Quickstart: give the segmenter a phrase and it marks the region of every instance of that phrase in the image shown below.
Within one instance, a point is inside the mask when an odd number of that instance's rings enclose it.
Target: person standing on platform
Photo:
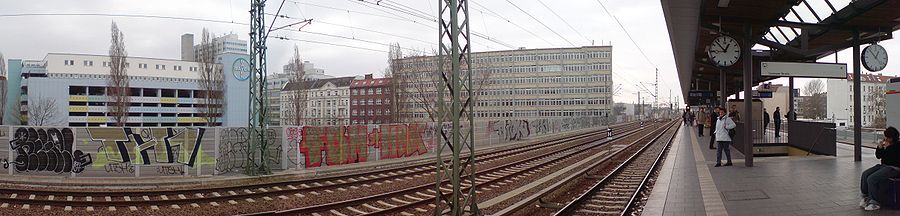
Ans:
[[[887,197],[890,187],[889,179],[900,175],[900,133],[895,127],[888,127],[884,132],[884,139],[876,148],[875,154],[877,158],[881,159],[881,163],[874,166],[866,170],[862,174],[861,179],[860,190],[862,194],[862,199],[859,205],[867,211],[872,211],[880,208],[880,203],[892,197]]]
[[[685,125],[690,126],[689,118],[690,114],[690,112],[689,107],[686,107],[685,111],[683,113],[682,117]]]
[[[719,108],[717,107],[713,110],[709,110],[709,112],[704,114],[708,116],[707,119],[708,123],[709,121],[709,127],[708,125],[710,137],[709,142],[709,149],[715,149],[714,144],[716,139],[714,131],[715,132],[718,114],[717,112]]]
[[[732,105],[728,113],[728,117],[732,119],[732,121],[741,121],[741,119],[739,111],[737,109],[736,105]]]
[[[766,109],[764,107],[763,109],[763,123],[764,121],[763,134],[765,134],[766,133],[767,127],[770,121],[769,120],[769,115]]]
[[[704,124],[705,124],[706,117],[705,112],[705,108],[701,107],[698,113],[697,118],[697,126],[699,137],[703,137]]]
[[[780,137],[780,129],[782,120],[781,119],[780,107],[776,107],[776,109],[773,114],[774,119],[774,123],[775,137]]]
[[[725,108],[717,108],[718,115],[717,120],[715,133],[715,139],[718,145],[716,153],[716,162],[715,167],[719,167],[722,166],[721,161],[723,150],[727,159],[727,163],[723,166],[732,166],[730,151],[730,146],[732,141],[732,137],[734,132],[732,130],[737,126],[731,118],[726,116]]]

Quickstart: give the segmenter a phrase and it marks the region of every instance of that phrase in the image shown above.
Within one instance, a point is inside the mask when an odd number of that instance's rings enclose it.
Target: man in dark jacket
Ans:
[[[764,107],[763,110],[763,122],[764,120],[763,134],[765,134],[769,123],[769,118],[770,118],[768,113],[766,109]]]
[[[780,137],[781,118],[780,107],[776,107],[776,109],[773,114],[774,120],[775,137]]]
[[[709,115],[708,118],[710,120],[709,133],[711,137],[710,136],[709,143],[709,149],[715,149],[714,145],[715,141],[715,137],[714,133],[716,126],[718,115],[717,113],[716,113],[719,108],[718,107],[713,110],[710,110],[707,115]]]

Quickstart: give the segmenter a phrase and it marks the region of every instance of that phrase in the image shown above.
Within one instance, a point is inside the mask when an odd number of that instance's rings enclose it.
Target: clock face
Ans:
[[[241,81],[245,81],[245,80],[249,79],[250,75],[251,75],[251,71],[249,62],[245,59],[241,58],[239,58],[234,61],[232,68],[233,74],[235,78]]]
[[[730,66],[736,63],[740,58],[741,52],[741,48],[737,41],[731,37],[725,36],[720,36],[713,41],[708,47],[707,51],[711,62],[712,62],[719,66],[726,67]]]
[[[885,49],[881,46],[876,44],[871,44],[873,45],[868,46],[863,50],[862,55],[862,63],[864,67],[868,70],[873,72],[882,70],[886,67],[888,60],[888,55]]]

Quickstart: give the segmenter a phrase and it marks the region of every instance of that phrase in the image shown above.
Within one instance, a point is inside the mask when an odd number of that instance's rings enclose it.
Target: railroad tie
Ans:
[[[405,195],[403,196],[409,199],[416,200],[414,201],[419,201],[423,200],[423,199],[416,197],[408,195]]]
[[[54,201],[55,196],[53,195],[49,195],[47,199],[48,200],[52,201],[53,199]]]
[[[233,196],[236,196],[237,194],[237,193],[231,190],[229,190],[228,193]]]
[[[251,203],[253,203],[257,202],[255,200],[251,198],[248,198],[244,200]]]
[[[23,204],[22,207],[22,209],[30,209],[30,205],[28,204]]]
[[[330,213],[331,213],[338,216],[347,216],[347,215],[340,212],[336,210],[331,210]]]
[[[222,195],[217,192],[213,192],[212,195],[216,197],[220,197]]]
[[[212,206],[220,206],[220,204],[216,202],[210,202],[209,204]]]
[[[9,204],[7,203],[2,203],[1,205],[0,203],[0,208],[8,208],[9,206]]]
[[[110,206],[106,209],[108,209],[108,211],[116,211],[116,207],[114,206]],[[92,209],[91,207],[90,209]]]
[[[247,189],[246,188],[243,192],[247,194],[254,194],[254,192],[250,191],[252,190]]]
[[[288,199],[289,197],[283,195],[279,195],[281,196],[278,196],[278,198],[283,199]]]
[[[85,197],[86,201],[91,202],[92,201],[92,197],[91,196],[87,196]]]
[[[387,206],[389,208],[393,208],[397,207],[396,205],[392,204],[391,204],[380,200],[376,202],[384,206]]]
[[[129,206],[129,210],[132,211],[136,211],[139,209],[135,206]]]
[[[204,198],[203,194],[201,193],[196,193],[194,194],[196,197],[203,198]]]
[[[156,205],[151,205],[150,208],[151,206],[151,210],[159,210],[159,207]]]
[[[305,197],[306,196],[299,193],[296,193],[293,195],[299,198]]]
[[[179,205],[175,204],[171,205],[171,208],[176,209],[181,209],[181,207]]]
[[[71,196],[67,196],[66,200],[68,201],[72,201],[73,199],[73,197]],[[10,197],[13,198],[15,197]]]
[[[150,200],[149,196],[146,196],[146,195],[142,197],[145,201],[149,201]]]
[[[183,194],[178,194],[179,199],[187,199],[185,195]]]
[[[15,199],[18,195],[14,193],[10,195],[10,199]]]
[[[272,189],[279,191],[283,190],[283,189],[277,186],[275,186],[271,188],[274,188]]]
[[[234,200],[228,200],[228,203],[234,205],[235,204],[239,204]]]
[[[324,186],[324,185],[318,182],[314,182],[313,185],[319,187]]]
[[[87,212],[93,212],[94,210],[95,209],[91,206],[87,206],[86,209]]]
[[[427,212],[428,210],[420,208],[416,208],[415,210],[419,212]]]
[[[408,202],[408,201],[397,198],[392,198],[393,201],[404,204],[409,204],[412,202]]]
[[[65,206],[64,209],[64,211],[72,211],[72,207],[70,206]]]
[[[163,200],[169,200],[169,198],[165,195],[160,195],[160,198]]]
[[[348,182],[342,179],[338,179],[340,180],[337,180],[337,182],[343,184],[347,183]]]
[[[290,185],[286,186],[292,190],[297,190],[298,188],[292,185]]]
[[[196,203],[191,203],[191,205],[190,203],[191,207],[198,208],[200,207],[200,205]]]
[[[348,190],[342,187],[340,187],[336,190],[342,191],[343,192]]]
[[[125,201],[131,201],[131,200],[130,196],[125,196],[123,197]]]
[[[46,205],[42,208],[45,210],[51,210],[51,206],[47,205]]]
[[[414,216],[414,214],[408,213],[404,211],[404,212],[399,213],[404,216]]]
[[[264,196],[263,199],[267,201],[272,201],[273,199],[268,196]]]
[[[325,184],[330,185],[334,185],[335,183],[329,180],[325,182]]]
[[[376,211],[382,211],[383,209],[376,207],[366,203],[367,204],[362,204],[362,206],[373,210]]]
[[[32,194],[30,195],[29,195],[28,199],[30,200],[34,200],[36,196],[37,195]]]
[[[363,215],[367,214],[368,213],[357,209],[353,207],[347,207],[345,208],[353,212],[358,214]]]
[[[111,202],[111,197],[109,196],[105,196],[105,201],[110,202]]]

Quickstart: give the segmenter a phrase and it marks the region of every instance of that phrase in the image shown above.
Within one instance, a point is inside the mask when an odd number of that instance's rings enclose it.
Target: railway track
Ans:
[[[632,139],[636,136],[646,136],[646,134],[637,133],[643,130],[636,130],[621,134],[614,139],[608,140],[603,136],[584,141],[573,147],[554,150],[531,157],[525,158],[505,165],[484,169],[480,167],[476,174],[475,182],[464,180],[461,187],[465,190],[474,187],[477,195],[482,196],[503,189],[504,185],[509,185],[516,181],[520,181],[537,175],[541,172],[560,167],[579,159],[575,156],[614,150],[615,146],[603,144],[622,139]],[[312,206],[307,206],[280,211],[263,212],[259,214],[296,214],[300,213],[314,215],[411,215],[432,214],[436,207],[433,203],[438,190],[445,193],[450,191],[450,184],[445,180],[439,190],[433,183],[358,198]]]
[[[235,205],[239,202],[252,203],[270,201],[278,199],[285,200],[295,197],[313,201],[318,200],[325,203],[324,199],[311,199],[311,197],[337,197],[350,190],[358,191],[383,185],[401,184],[419,179],[430,179],[433,188],[433,162],[422,162],[396,168],[359,173],[332,176],[310,179],[266,183],[255,185],[246,185],[223,187],[182,189],[166,191],[112,191],[108,192],[62,191],[53,191],[37,189],[0,188],[0,208],[14,207],[23,208],[48,208],[53,207],[69,209],[80,208],[89,212],[103,208],[113,211],[117,208],[128,209],[134,211],[147,208],[154,209],[167,208],[178,209],[204,206],[218,207],[225,205]],[[484,152],[480,152],[478,156],[479,165],[486,165],[515,159],[528,153],[556,147],[570,145],[570,142],[588,139],[605,134],[605,130],[598,130],[593,132],[536,144]],[[621,131],[637,128],[635,123],[616,126]]]
[[[630,157],[610,174],[592,186],[583,194],[558,211],[555,215],[631,215],[641,205],[644,189],[649,186],[648,183],[655,170],[662,160],[665,151],[668,147],[677,130],[677,126],[663,134],[661,138],[646,146]]]

